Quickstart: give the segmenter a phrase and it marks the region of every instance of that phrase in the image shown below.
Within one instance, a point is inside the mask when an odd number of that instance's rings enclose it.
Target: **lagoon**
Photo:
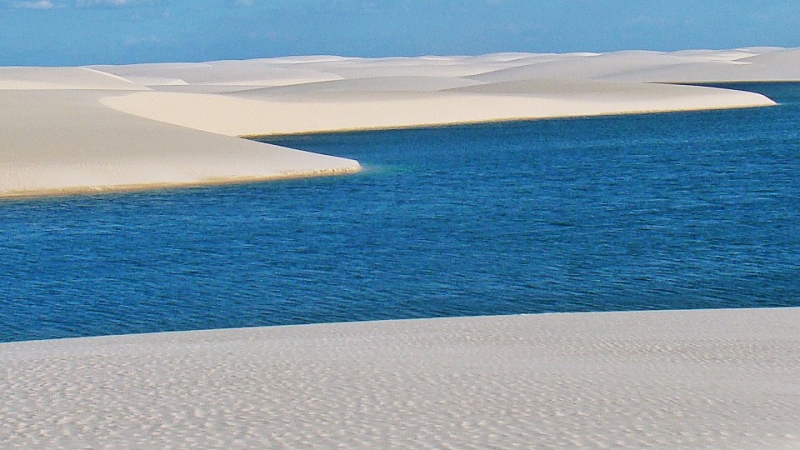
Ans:
[[[759,84],[738,87],[762,91],[781,104],[774,108],[533,121],[451,127],[272,138],[268,142],[359,160],[366,171],[350,176],[122,194],[2,201],[0,210],[0,341],[233,327],[428,317],[554,312],[788,306],[800,304],[800,84]]]

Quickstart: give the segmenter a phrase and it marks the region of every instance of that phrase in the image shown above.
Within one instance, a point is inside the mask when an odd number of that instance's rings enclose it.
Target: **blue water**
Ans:
[[[739,307],[800,306],[800,84],[739,86],[764,91],[783,104],[763,109],[525,122],[443,128],[294,137],[271,142],[359,159],[366,171],[350,176],[117,195],[84,196],[0,202],[0,341],[178,330],[379,319],[548,312]]]

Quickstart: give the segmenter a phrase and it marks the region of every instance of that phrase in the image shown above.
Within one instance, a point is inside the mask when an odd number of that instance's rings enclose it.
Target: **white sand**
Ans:
[[[0,156],[0,196],[67,193],[116,189],[139,189],[147,187],[188,185],[344,173],[358,170],[358,162],[309,153],[176,126],[121,113],[104,107],[98,101],[107,94],[92,90],[0,91],[0,98],[4,107],[0,109]]]
[[[578,314],[442,319],[206,331],[0,344],[0,444],[4,448],[511,448],[800,449],[800,309],[778,309]]]
[[[0,197],[170,186],[357,172],[359,163],[347,159],[317,156],[235,138],[250,135],[272,135],[358,129],[380,129],[507,120],[767,106],[775,103],[756,93],[653,83],[776,80],[800,80],[800,49],[749,48],[717,51],[701,50],[667,53],[637,51],[610,53],[537,54],[507,53],[469,57],[460,56],[374,59],[316,56],[230,61],[65,68],[0,67],[0,121]]]

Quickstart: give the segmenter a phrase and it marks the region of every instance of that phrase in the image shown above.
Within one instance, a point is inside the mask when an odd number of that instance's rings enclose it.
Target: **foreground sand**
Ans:
[[[753,48],[721,51],[651,52],[621,52],[606,54],[496,54],[473,57],[435,57],[370,59],[323,56],[211,62],[60,68],[0,67],[0,197],[202,184],[357,172],[361,168],[356,161],[312,154],[239,139],[238,136],[287,134],[360,129],[378,129],[521,119],[768,106],[775,103],[756,93],[670,84],[724,81],[800,81],[800,49]]]
[[[0,445],[4,448],[514,448],[661,448],[800,449],[800,308],[778,309],[573,314],[443,319],[222,330],[0,344]]]

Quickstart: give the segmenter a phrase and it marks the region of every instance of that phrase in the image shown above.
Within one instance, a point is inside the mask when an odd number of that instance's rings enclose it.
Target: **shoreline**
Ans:
[[[337,169],[320,170],[285,174],[268,175],[263,177],[251,177],[225,178],[213,180],[204,180],[191,183],[160,183],[94,187],[83,187],[64,189],[40,190],[33,192],[24,192],[5,194],[0,194],[0,202],[7,201],[46,198],[51,198],[116,194],[120,194],[181,189],[188,189],[218,186],[247,185],[273,181],[292,180],[311,178],[321,178],[356,174],[362,172],[363,168],[359,165],[354,167],[348,167]]]
[[[293,334],[300,335],[303,329],[324,328],[357,327],[380,328],[381,324],[398,325],[430,322],[433,326],[436,322],[495,320],[501,321],[505,319],[522,318],[535,318],[539,320],[578,318],[577,319],[593,316],[595,320],[600,320],[604,317],[613,317],[655,316],[659,315],[672,316],[730,314],[744,314],[749,311],[777,314],[784,312],[792,314],[800,314],[800,306],[767,306],[765,307],[732,307],[685,309],[612,310],[497,314],[485,315],[449,316],[343,321],[251,326],[237,327],[145,332],[33,339],[10,341],[0,341],[0,351],[6,345],[40,344],[44,346],[66,344],[73,342],[88,342],[92,340],[137,340],[141,338],[151,340],[163,337],[170,341],[178,341],[193,334],[210,336],[216,333],[244,334],[283,330],[291,330]]]
[[[244,139],[259,141],[267,140],[271,138],[285,138],[309,136],[329,135],[368,132],[439,129],[498,124],[518,123],[557,120],[574,120],[626,116],[653,115],[661,115],[700,112],[707,112],[733,110],[767,108],[780,106],[779,102],[774,104],[743,106],[735,106],[700,109],[688,109],[641,111],[631,111],[612,113],[603,113],[579,115],[570,115],[529,118],[509,118],[462,122],[435,123],[417,124],[419,125],[373,127],[367,128],[351,128],[311,131],[304,131],[268,134],[248,134],[238,136]]]
[[[338,101],[320,100],[303,92],[297,99],[239,98],[219,95],[143,92],[101,99],[104,105],[125,113],[166,123],[228,136],[296,135],[374,130],[389,130],[530,120],[538,120],[752,108],[775,106],[775,102],[758,93],[707,87],[668,85],[623,85],[634,92],[616,91],[601,85],[599,93],[536,94],[532,92],[484,93],[458,92],[441,92],[418,97],[350,99],[344,93]],[[212,115],[188,113],[203,110],[216,112]],[[217,115],[237,118],[237,120],[219,120]],[[537,81],[532,88],[524,87],[533,90],[539,88]],[[594,82],[589,82],[589,89],[595,89]]]

